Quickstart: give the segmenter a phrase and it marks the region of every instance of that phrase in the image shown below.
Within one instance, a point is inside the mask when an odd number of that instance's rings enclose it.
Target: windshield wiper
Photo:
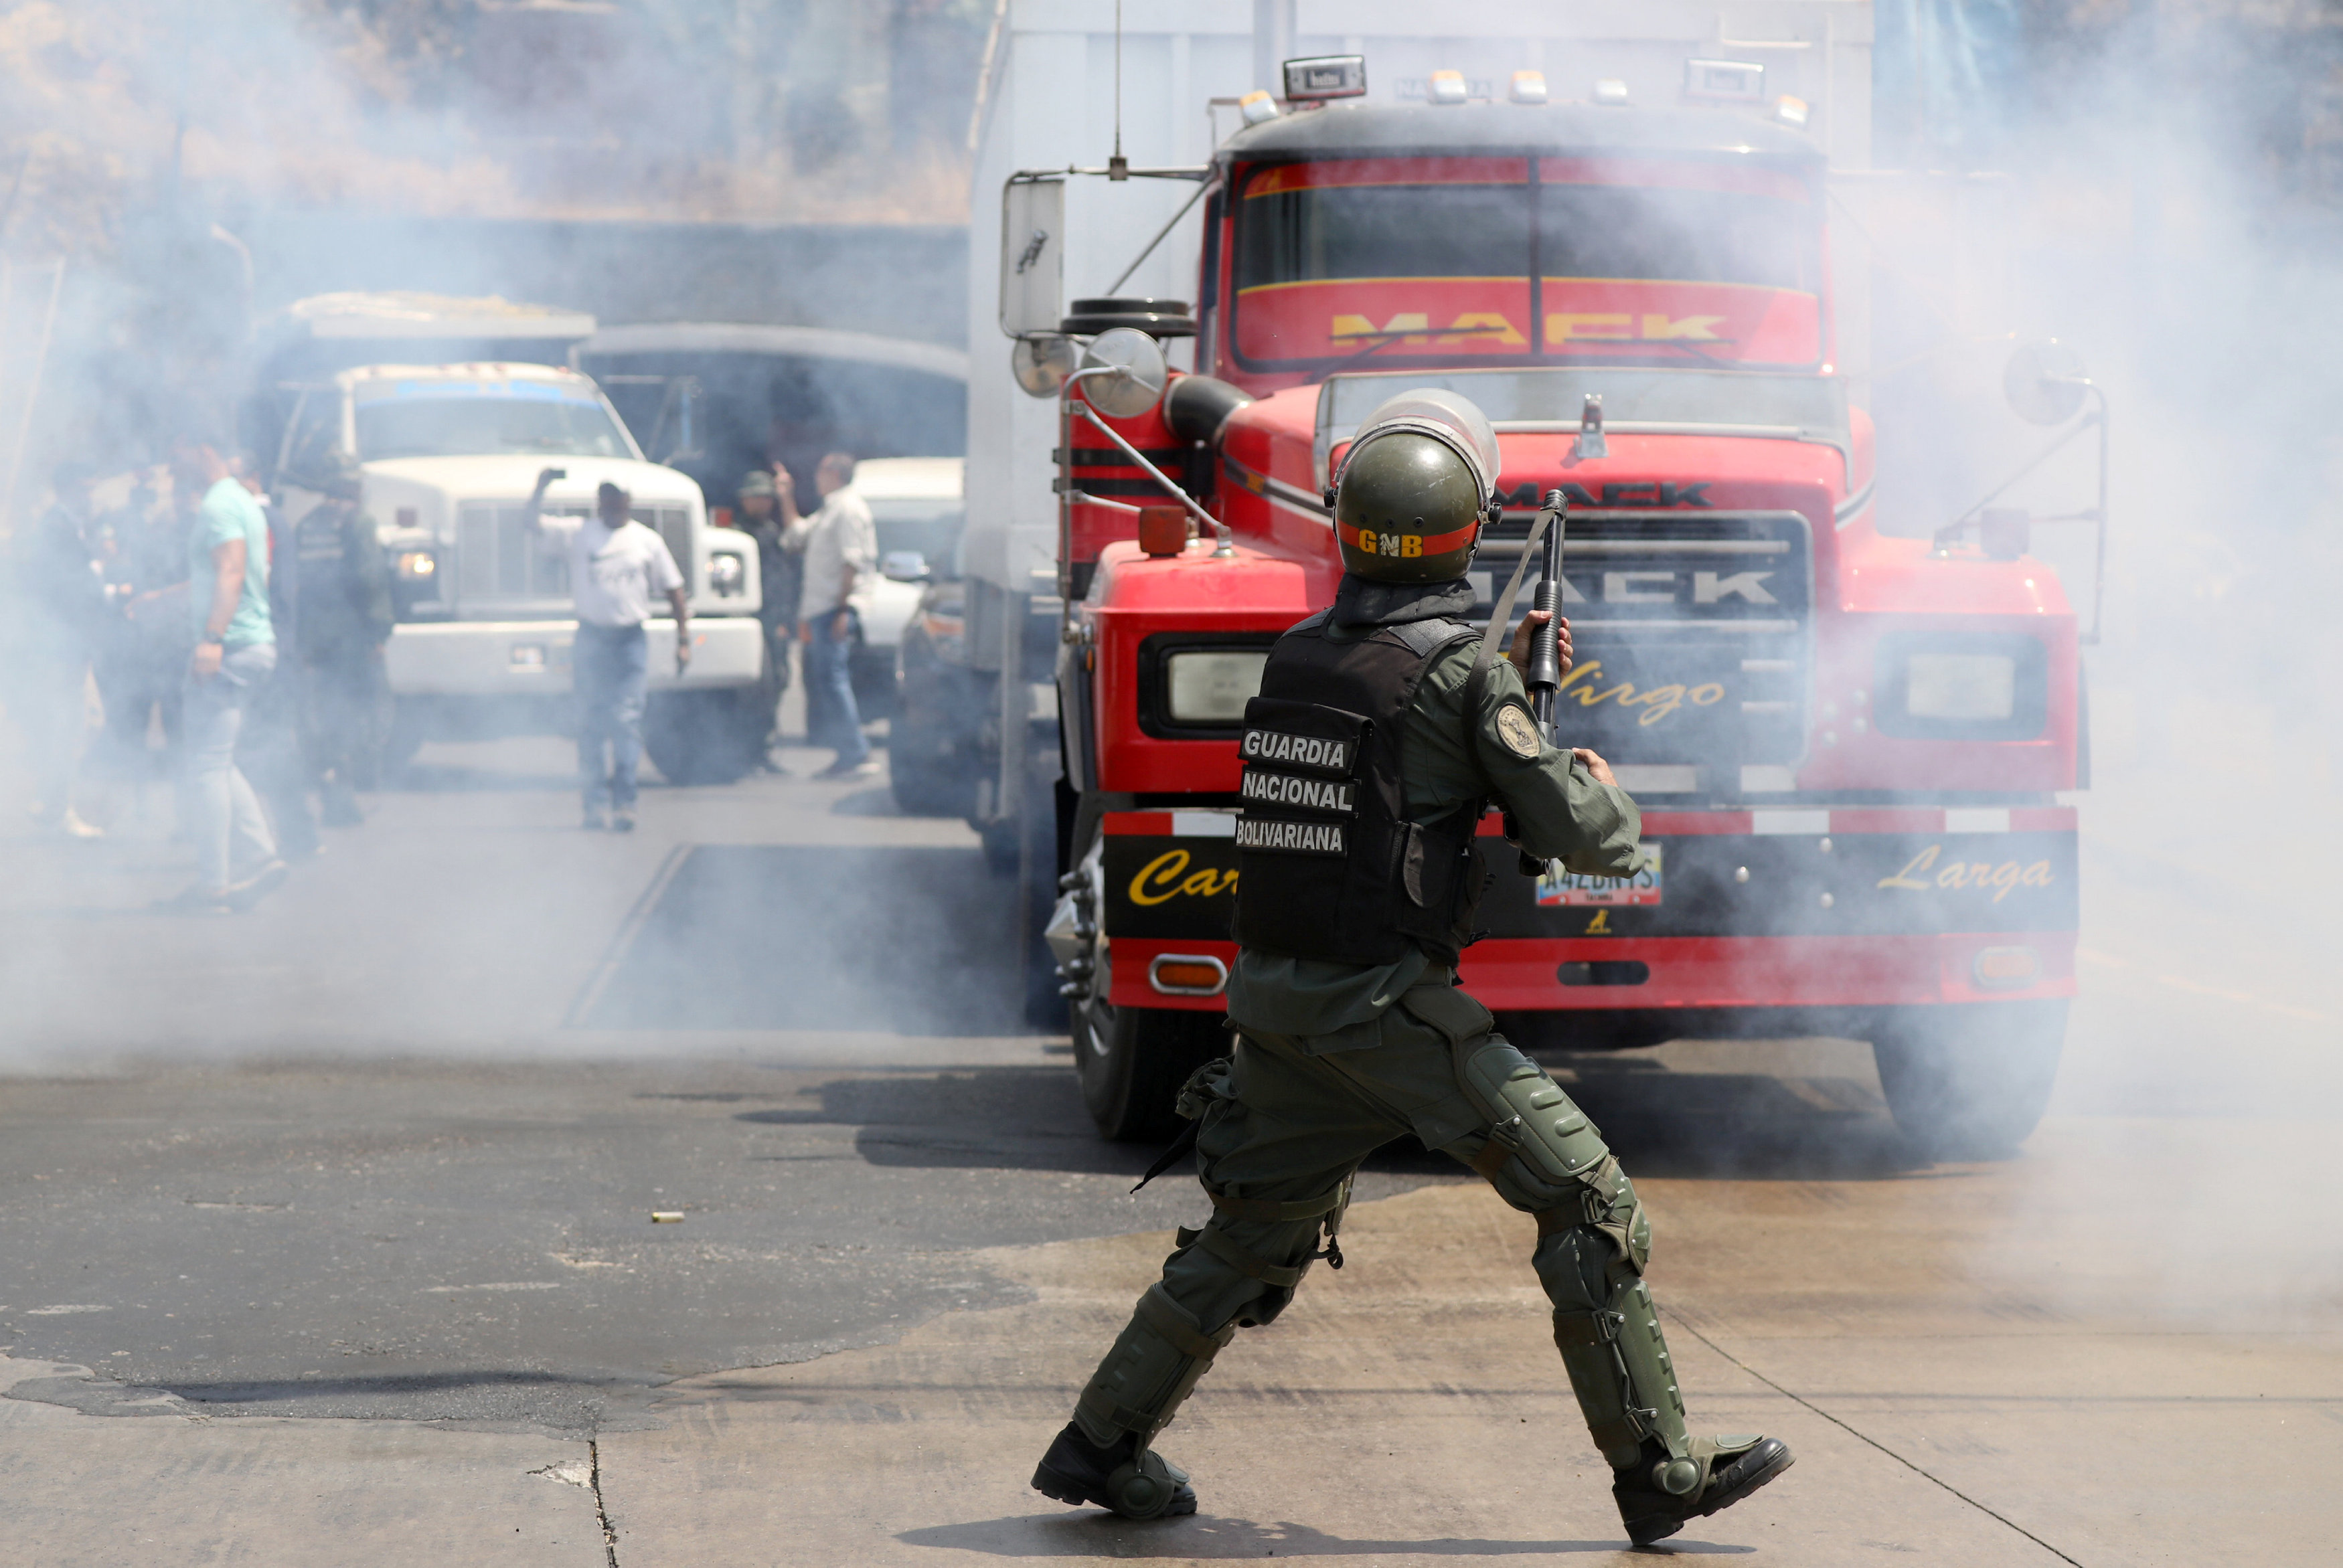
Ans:
[[[1712,364],[1733,365],[1739,362],[1722,358],[1703,345],[1733,345],[1739,340],[1729,338],[1688,339],[1677,337],[1636,337],[1565,339],[1565,344],[1572,342],[1605,347],[1616,345],[1628,345],[1680,348],[1693,354]],[[1549,347],[1548,354],[1558,352],[1555,348]]]
[[[1497,335],[1513,332],[1514,328],[1505,326],[1484,326],[1443,329],[1414,328],[1389,331],[1330,335],[1330,340],[1338,342],[1373,339],[1366,347],[1345,358],[1338,370],[1369,356],[1393,342],[1411,337],[1463,337]]]

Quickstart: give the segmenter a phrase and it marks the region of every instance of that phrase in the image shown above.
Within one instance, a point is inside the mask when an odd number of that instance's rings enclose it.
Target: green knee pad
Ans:
[[[1220,1352],[1236,1334],[1234,1323],[1205,1335],[1194,1316],[1177,1303],[1159,1282],[1141,1296],[1131,1318],[1082,1392],[1074,1417],[1091,1441],[1105,1447],[1123,1432],[1137,1433],[1142,1448],[1168,1423]]]
[[[1459,1078],[1467,1096],[1490,1122],[1489,1144],[1474,1165],[1516,1206],[1534,1211],[1554,1208],[1576,1192],[1610,1155],[1597,1130],[1544,1070],[1505,1040],[1492,1039],[1469,1050],[1459,1063]]]

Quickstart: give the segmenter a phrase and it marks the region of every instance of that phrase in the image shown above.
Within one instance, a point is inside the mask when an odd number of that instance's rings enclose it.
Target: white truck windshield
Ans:
[[[356,409],[357,436],[361,461],[427,457],[505,455],[629,457],[635,455],[608,408],[594,395],[553,384],[520,382],[490,385],[420,382],[397,384],[378,395],[362,395]]]

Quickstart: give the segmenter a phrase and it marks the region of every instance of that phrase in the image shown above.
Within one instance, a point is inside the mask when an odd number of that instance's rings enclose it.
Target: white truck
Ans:
[[[427,740],[568,731],[572,603],[564,560],[537,546],[523,526],[523,508],[540,469],[563,469],[546,507],[554,515],[589,513],[601,482],[629,490],[636,518],[663,535],[686,577],[695,654],[685,676],[674,674],[672,619],[650,622],[652,689],[645,719],[645,745],[660,773],[675,783],[731,782],[755,764],[770,725],[755,542],[745,533],[710,528],[700,487],[687,474],[648,459],[594,379],[558,362],[593,327],[591,317],[490,300],[455,300],[424,296],[340,295],[303,301],[287,313],[255,412],[278,504],[296,521],[321,500],[329,477],[352,460],[392,566],[397,624],[385,654],[396,708],[384,752],[396,764]]]

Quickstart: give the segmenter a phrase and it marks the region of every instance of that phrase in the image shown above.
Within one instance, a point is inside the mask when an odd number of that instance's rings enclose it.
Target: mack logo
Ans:
[[[1247,800],[1299,807],[1310,809],[1354,814],[1354,783],[1324,780],[1247,768],[1242,776],[1241,795]]]
[[[1776,573],[1757,570],[1725,573],[1713,571],[1624,570],[1603,572],[1599,578],[1562,578],[1562,598],[1564,604],[1673,605],[1680,602],[1687,578],[1694,606],[1719,606],[1734,600],[1755,606],[1776,606],[1780,600],[1764,585]]]
[[[1534,510],[1540,507],[1545,489],[1559,488],[1573,507],[1622,508],[1681,507],[1707,508],[1713,505],[1704,496],[1711,481],[1691,482],[1654,481],[1613,483],[1601,486],[1599,496],[1584,486],[1572,482],[1545,487],[1522,482],[1503,496],[1504,506],[1516,510]]]
[[[1240,758],[1246,761],[1279,761],[1338,774],[1347,774],[1351,769],[1351,743],[1268,730],[1248,729],[1240,744]]]
[[[1306,853],[1339,857],[1344,854],[1344,829],[1341,824],[1275,820],[1263,821],[1240,818],[1234,840],[1241,849]]]

